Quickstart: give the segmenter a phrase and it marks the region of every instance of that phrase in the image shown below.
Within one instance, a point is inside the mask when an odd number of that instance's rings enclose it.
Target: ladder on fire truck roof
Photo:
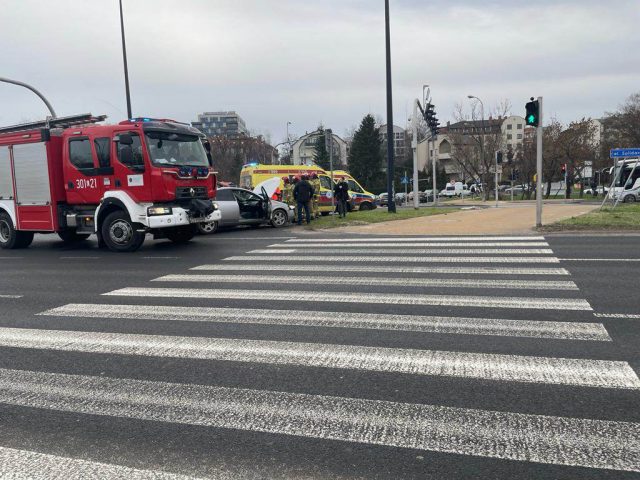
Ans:
[[[70,116],[54,118],[48,117],[46,120],[21,124],[4,127],[0,127],[0,134],[24,131],[46,128],[65,128],[82,125],[97,123],[103,121],[107,118],[106,115],[94,116],[89,113]]]

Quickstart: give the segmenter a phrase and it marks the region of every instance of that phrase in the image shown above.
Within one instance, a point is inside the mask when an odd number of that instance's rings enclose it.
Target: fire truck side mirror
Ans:
[[[133,145],[133,140],[131,135],[127,133],[121,133],[118,138],[121,145],[126,145],[130,146]]]
[[[207,152],[210,153],[211,151],[211,146],[209,142],[207,141],[206,140],[203,144],[204,147]]]

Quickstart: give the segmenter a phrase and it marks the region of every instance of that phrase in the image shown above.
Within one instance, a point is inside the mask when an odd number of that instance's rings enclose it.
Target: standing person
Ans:
[[[302,180],[295,185],[293,194],[297,204],[298,216],[297,221],[298,225],[302,225],[302,212],[305,212],[307,225],[311,223],[311,218],[309,208],[309,204],[313,196],[314,191],[312,185],[309,183],[307,175],[303,175]]]
[[[321,187],[321,183],[319,178],[317,174],[313,173],[311,176],[311,180],[310,182],[314,190],[312,201],[312,214],[313,218],[319,218],[320,216],[319,204]]]
[[[289,178],[285,176],[286,177],[282,177],[284,187],[283,185],[282,201],[288,205],[289,205],[293,204],[292,191],[292,187]]]
[[[300,212],[298,208],[297,203],[294,197],[294,191],[297,185],[300,181],[300,177],[299,176],[295,176],[291,181],[292,182],[291,189],[291,201],[295,208],[294,209],[294,221],[298,221],[298,220],[300,216]]]
[[[334,190],[334,195],[337,202],[337,207],[339,216],[343,218],[346,217],[347,207],[347,203],[349,200],[349,186],[344,177],[341,177],[341,180],[335,185]]]

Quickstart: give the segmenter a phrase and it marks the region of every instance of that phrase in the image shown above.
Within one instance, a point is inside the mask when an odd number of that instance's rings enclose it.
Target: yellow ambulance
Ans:
[[[375,194],[367,191],[347,172],[343,170],[333,170],[333,179],[337,184],[343,176],[349,185],[349,194],[351,198],[351,203],[354,209],[363,211],[377,208],[377,198]]]
[[[319,167],[315,165],[308,166],[304,165],[267,165],[252,163],[243,166],[240,176],[240,187],[252,190],[255,186],[264,181],[278,176],[281,180],[280,191],[284,188],[283,176],[291,179],[305,175],[310,176],[315,173],[319,178],[321,185],[319,204],[320,211],[324,216],[333,211],[332,203],[333,187],[329,174]]]

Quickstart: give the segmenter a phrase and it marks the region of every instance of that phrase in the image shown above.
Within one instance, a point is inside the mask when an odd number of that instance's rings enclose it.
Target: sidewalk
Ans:
[[[536,233],[533,228],[535,224],[536,210],[535,203],[517,204],[501,203],[499,208],[487,208],[456,211],[442,215],[431,216],[352,227],[347,227],[332,229],[331,232],[396,235],[482,235],[486,234],[501,235],[532,235]],[[543,225],[567,218],[584,214],[596,209],[599,205],[589,204],[544,204],[543,209]]]

